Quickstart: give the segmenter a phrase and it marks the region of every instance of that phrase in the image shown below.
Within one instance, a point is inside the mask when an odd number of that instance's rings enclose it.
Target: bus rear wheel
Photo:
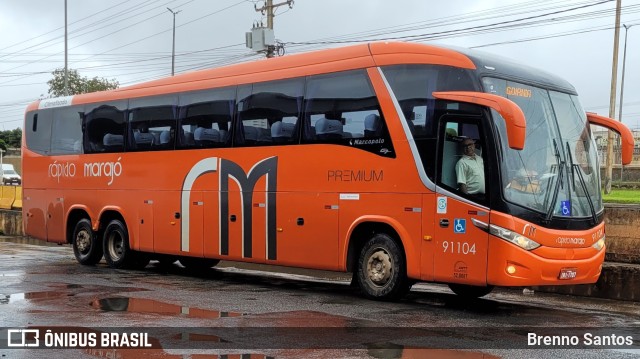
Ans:
[[[406,275],[406,263],[400,247],[389,235],[382,233],[374,235],[363,247],[360,254],[357,272],[357,277],[358,285],[366,297],[377,300],[393,300],[398,299],[405,295],[410,290],[411,284]]]
[[[142,269],[149,263],[150,258],[147,254],[134,251],[130,249],[129,244],[128,232],[124,224],[119,220],[115,219],[110,222],[104,230],[103,245],[104,256],[107,263],[111,268],[125,268]]]
[[[102,245],[93,230],[89,219],[83,218],[75,226],[72,239],[72,245],[75,257],[78,262],[83,265],[95,265],[100,261],[103,255],[103,250]]]
[[[466,298],[479,298],[488,294],[493,290],[494,286],[476,286],[460,284],[456,284],[450,283],[452,284],[448,284],[449,288],[457,295]]]

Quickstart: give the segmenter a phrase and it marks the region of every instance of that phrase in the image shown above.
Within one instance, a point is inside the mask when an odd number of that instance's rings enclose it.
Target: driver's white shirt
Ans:
[[[456,169],[457,183],[466,185],[468,194],[473,194],[478,193],[485,194],[485,184],[483,160],[481,156],[476,155],[472,157],[471,156],[463,155],[456,165]]]

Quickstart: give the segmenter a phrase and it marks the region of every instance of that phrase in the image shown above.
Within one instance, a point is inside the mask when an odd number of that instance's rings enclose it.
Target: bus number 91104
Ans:
[[[463,242],[445,241],[442,242],[443,252],[446,253],[469,254],[474,254],[475,256],[476,250],[475,243],[469,244],[471,243]]]

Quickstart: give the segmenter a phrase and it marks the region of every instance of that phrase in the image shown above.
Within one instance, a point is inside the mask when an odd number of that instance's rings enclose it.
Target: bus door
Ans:
[[[481,226],[489,223],[488,196],[484,180],[486,172],[486,154],[482,150],[483,139],[478,117],[456,117],[448,115],[442,117],[439,128],[439,155],[435,204],[434,257],[434,281],[478,285],[486,285],[488,234]]]

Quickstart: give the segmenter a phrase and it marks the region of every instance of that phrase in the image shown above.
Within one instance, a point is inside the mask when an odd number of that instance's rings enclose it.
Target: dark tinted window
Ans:
[[[234,139],[234,146],[246,146],[277,145],[298,142],[297,129],[298,120],[302,111],[302,97],[304,89],[304,79],[299,79],[252,84],[239,87],[238,92],[238,121],[236,135]]]
[[[230,126],[233,116],[236,88],[229,88],[181,94],[180,100],[177,141],[177,148],[200,148],[221,147],[230,146]]]
[[[41,110],[29,113],[27,116],[26,121],[25,135],[27,148],[39,154],[48,154],[50,150],[51,129],[53,120],[53,113],[51,109]]]
[[[423,165],[428,176],[433,179],[435,172],[435,155],[438,117],[452,109],[443,102],[436,103],[432,93],[436,91],[472,91],[476,89],[468,70],[441,66],[419,65],[398,65],[383,67],[383,72],[399,104],[409,129],[415,140]]]
[[[125,119],[126,102],[121,101],[102,104],[94,104],[85,106],[84,119],[84,128],[83,145],[85,153],[120,152],[124,152],[126,122]]]
[[[127,107],[125,101],[121,101],[102,104],[93,104],[85,106],[84,121],[84,153],[119,152],[124,151],[126,123],[125,111]]]
[[[304,108],[305,112],[305,119],[303,129],[303,136],[305,143],[333,143],[345,145],[376,153],[380,155],[394,157],[393,146],[376,97],[365,70],[357,70],[345,72],[308,77],[306,87]]]
[[[133,151],[164,150],[174,148],[176,126],[177,96],[161,96],[148,98],[135,99],[129,100],[129,149]]]

